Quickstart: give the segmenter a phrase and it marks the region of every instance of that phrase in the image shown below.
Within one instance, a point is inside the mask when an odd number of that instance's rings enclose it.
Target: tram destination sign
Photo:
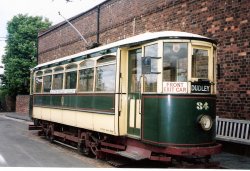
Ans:
[[[191,93],[202,93],[206,94],[211,92],[211,85],[210,83],[196,82],[192,82],[191,85]]]

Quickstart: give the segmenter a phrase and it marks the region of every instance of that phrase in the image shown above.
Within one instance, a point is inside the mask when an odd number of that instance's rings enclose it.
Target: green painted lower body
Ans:
[[[190,146],[197,146],[206,145],[214,143],[216,134],[215,130],[216,108],[216,100],[215,96],[183,95],[143,95],[142,98],[142,140],[145,142],[151,143],[163,146],[169,145]],[[210,116],[213,121],[213,125],[211,130],[207,131],[203,130],[198,122],[198,117],[205,114]],[[202,108],[198,105],[207,103],[208,107]]]
[[[69,94],[64,95],[60,94],[57,95],[53,94],[54,95],[47,94],[39,95],[37,94],[33,96],[33,105],[36,106],[65,109],[76,110],[92,112],[103,112],[111,114],[114,114],[115,99],[115,95],[113,94],[73,94],[67,95]]]

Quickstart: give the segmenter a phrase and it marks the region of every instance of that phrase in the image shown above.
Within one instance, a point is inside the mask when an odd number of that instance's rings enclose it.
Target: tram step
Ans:
[[[120,155],[131,159],[135,160],[139,161],[137,160],[149,159],[151,155],[151,151],[146,149],[134,146],[128,145],[125,151],[117,151],[116,153]]]
[[[115,152],[118,154],[124,157],[131,158],[129,159],[138,160],[136,161],[145,159],[148,157],[135,153],[133,153],[125,151],[118,151],[120,152]]]

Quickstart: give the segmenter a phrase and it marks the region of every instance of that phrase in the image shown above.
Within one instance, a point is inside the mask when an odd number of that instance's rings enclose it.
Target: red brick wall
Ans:
[[[250,0],[223,0],[219,1],[203,0],[131,0],[109,0],[100,6],[100,43],[105,44],[148,31],[155,32],[153,31],[172,30],[189,32],[199,34],[218,40],[218,62],[221,66],[221,79],[218,79],[218,90],[217,111],[218,115],[222,117],[242,119],[250,119],[250,47],[249,43],[250,39]],[[71,27],[65,24],[60,26],[56,26],[45,34],[40,34],[39,41],[39,63],[45,62],[85,50],[85,45]],[[96,25],[97,7],[80,15],[71,21],[79,30],[89,42],[96,42]]]
[[[16,96],[16,113],[21,114],[25,114],[25,115],[29,114],[29,104],[30,96],[28,95],[20,95]]]

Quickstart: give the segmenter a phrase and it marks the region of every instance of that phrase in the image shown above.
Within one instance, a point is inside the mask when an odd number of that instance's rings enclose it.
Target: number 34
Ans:
[[[204,110],[202,109],[207,110],[209,109],[209,105],[206,101],[204,104],[202,102],[198,102],[195,104],[197,104],[196,108],[198,109],[196,110]]]

